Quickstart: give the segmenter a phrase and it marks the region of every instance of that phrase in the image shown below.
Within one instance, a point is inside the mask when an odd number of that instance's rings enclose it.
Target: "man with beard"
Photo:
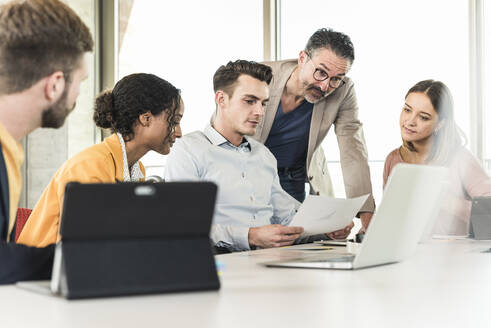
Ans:
[[[16,210],[21,191],[21,175],[20,168],[24,158],[24,154],[20,144],[21,139],[37,128],[42,127],[58,128],[63,125],[66,117],[73,109],[79,93],[80,84],[87,76],[86,53],[92,51],[93,41],[89,30],[73,10],[59,0],[28,0],[24,1],[13,1],[0,6],[0,198],[0,284],[13,283],[20,280],[47,279],[50,277],[55,245],[50,245],[44,248],[36,248],[14,243]]]
[[[264,63],[272,68],[274,78],[270,85],[271,99],[266,106],[264,119],[259,125],[254,136],[259,141],[265,144],[276,157],[281,187],[301,203],[305,198],[305,182],[309,181],[312,194],[329,194],[331,187],[324,155],[320,146],[330,127],[334,123],[339,147],[345,187],[347,197],[353,197],[372,193],[366,146],[361,123],[358,119],[358,108],[353,81],[346,76],[354,60],[354,49],[350,38],[345,34],[328,29],[319,29],[310,37],[304,50],[300,51],[298,59]],[[362,220],[362,231],[367,227],[375,207],[373,198],[369,197],[359,213]],[[330,238],[345,238],[353,227],[352,223],[346,228],[331,234]]]

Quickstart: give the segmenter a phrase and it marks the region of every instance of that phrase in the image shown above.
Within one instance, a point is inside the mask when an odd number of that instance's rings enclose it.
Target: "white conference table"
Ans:
[[[228,327],[397,327],[491,327],[491,253],[480,252],[491,247],[491,241],[482,242],[467,240],[434,240],[429,243],[419,245],[416,254],[408,260],[400,263],[353,271],[271,268],[263,267],[257,263],[295,256],[302,252],[316,252],[301,249],[313,247],[308,245],[230,254],[216,256],[217,260],[223,268],[221,274],[221,290],[213,292],[195,292],[71,301],[27,291],[11,285],[0,287],[0,327]]]

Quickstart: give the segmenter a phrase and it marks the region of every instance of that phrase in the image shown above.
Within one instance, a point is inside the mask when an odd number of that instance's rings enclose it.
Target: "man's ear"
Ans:
[[[140,114],[138,120],[141,125],[145,127],[146,127],[150,126],[152,117],[151,113],[149,111],[142,114]]]
[[[64,78],[64,73],[60,71],[56,71],[50,75],[45,78],[46,81],[44,91],[46,99],[51,103],[54,103],[60,99],[65,89],[66,85],[65,76]]]
[[[308,57],[307,53],[303,50],[302,49],[299,53],[298,62],[298,64],[304,64],[308,58]]]
[[[223,108],[225,105],[226,98],[227,96],[224,91],[220,90],[218,90],[215,95],[215,101],[217,105],[217,108]]]

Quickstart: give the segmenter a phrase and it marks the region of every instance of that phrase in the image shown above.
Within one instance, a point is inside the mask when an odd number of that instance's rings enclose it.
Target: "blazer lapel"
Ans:
[[[1,188],[0,190],[1,194],[0,201],[1,202],[0,207],[0,240],[7,240],[7,238],[9,227],[9,218],[10,214],[9,203],[9,185],[7,172],[3,154],[2,146],[0,142],[0,184]]]
[[[277,72],[272,71],[274,75],[272,84],[273,84],[270,88],[270,99],[266,108],[264,117],[262,127],[260,132],[259,141],[264,144],[268,137],[276,115],[277,109],[280,103],[282,94],[285,86],[292,73],[297,66],[296,61],[291,61],[282,63],[280,67],[281,71]]]
[[[310,128],[308,148],[307,155],[307,160],[306,167],[309,168],[310,164],[310,160],[312,156],[317,140],[323,118],[325,111],[325,100],[320,101],[314,104],[311,122]]]

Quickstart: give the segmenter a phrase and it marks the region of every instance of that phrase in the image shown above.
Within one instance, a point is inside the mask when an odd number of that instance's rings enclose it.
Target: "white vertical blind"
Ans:
[[[181,90],[186,110],[181,125],[184,133],[203,129],[215,109],[212,81],[213,74],[219,66],[226,63],[230,60],[243,59],[263,61],[263,4],[261,0],[239,1],[218,0],[198,1],[169,1],[135,0],[129,17],[119,17],[127,22],[126,31],[122,40],[119,58],[119,77],[138,72],[153,73],[167,80]],[[156,174],[161,175],[162,167],[165,163],[165,156],[150,152],[142,160],[148,170],[148,175]]]
[[[406,91],[418,81],[430,78],[443,81],[452,91],[456,107],[456,118],[459,125],[467,134],[469,130],[469,104],[468,5],[468,1],[424,0],[401,1],[381,0],[366,1],[362,0],[315,0],[293,1],[283,0],[281,4],[281,54],[283,58],[297,57],[312,33],[319,28],[328,27],[349,34],[355,46],[355,60],[352,68],[348,75],[354,80],[369,153],[373,187],[377,202],[381,199],[383,162],[389,152],[401,144],[398,123]],[[344,196],[344,188],[339,164],[335,163],[339,158],[337,142],[332,130],[323,145],[330,164],[330,168],[336,196]]]

